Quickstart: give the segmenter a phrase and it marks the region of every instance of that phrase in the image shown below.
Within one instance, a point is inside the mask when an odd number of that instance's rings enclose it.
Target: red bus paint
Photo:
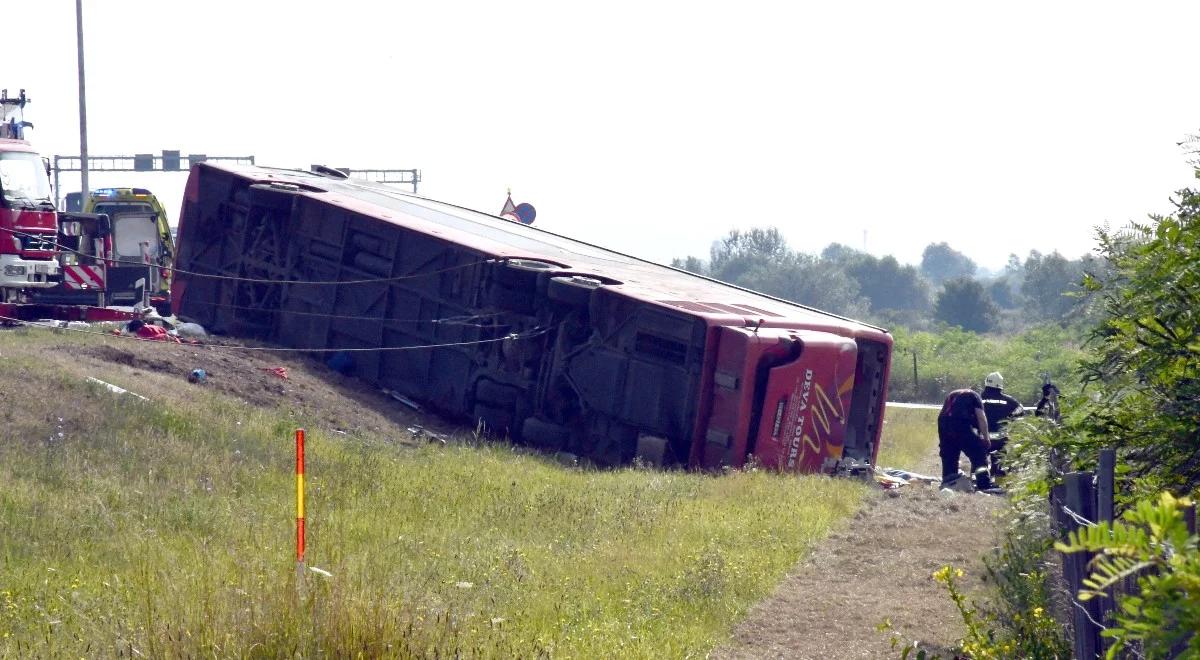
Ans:
[[[322,350],[351,349],[329,361],[332,366],[454,417],[481,421],[498,434],[551,451],[569,452],[598,464],[623,464],[635,459],[712,470],[756,463],[789,472],[829,472],[848,462],[873,463],[877,457],[893,338],[883,329],[484,214],[361,181],[310,173],[201,163],[192,169],[180,219],[179,268],[228,279],[179,274],[174,281],[175,310],[216,332],[255,337],[285,346]]]

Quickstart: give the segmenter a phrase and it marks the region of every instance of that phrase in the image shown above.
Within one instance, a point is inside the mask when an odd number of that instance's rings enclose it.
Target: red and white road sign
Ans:
[[[71,289],[104,289],[104,272],[102,267],[85,265],[69,265],[63,267],[63,282],[65,287]]]

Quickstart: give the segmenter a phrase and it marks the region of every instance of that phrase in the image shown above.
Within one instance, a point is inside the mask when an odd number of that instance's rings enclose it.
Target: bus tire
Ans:
[[[553,271],[561,267],[547,262],[525,259],[508,259],[497,264],[495,274],[495,280],[504,287],[521,290],[526,289],[531,291],[535,288],[539,274]]]
[[[577,276],[558,276],[550,278],[547,286],[546,295],[551,301],[572,307],[586,309],[590,302],[592,292],[603,284],[600,280],[588,277],[575,275]]]

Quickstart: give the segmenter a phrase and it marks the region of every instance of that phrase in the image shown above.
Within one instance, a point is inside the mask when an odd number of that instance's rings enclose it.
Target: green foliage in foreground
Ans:
[[[1178,192],[1177,211],[1173,216],[1152,218],[1151,222],[1120,233],[1101,232],[1101,249],[1112,265],[1109,273],[1088,278],[1087,285],[1102,297],[1105,317],[1092,332],[1093,350],[1084,364],[1084,374],[1095,399],[1072,420],[1070,432],[1076,437],[1075,451],[1093,454],[1098,447],[1118,447],[1141,496],[1150,496],[1163,489],[1185,494],[1200,487],[1200,446],[1195,439],[1200,428],[1200,191],[1186,190]]]
[[[1106,522],[1076,530],[1066,544],[1058,543],[1055,547],[1065,553],[1088,551],[1099,553],[1092,566],[1092,572],[1080,594],[1081,599],[1110,597],[1106,591],[1129,577],[1137,576],[1138,594],[1123,596],[1115,613],[1116,623],[1101,633],[1115,641],[1108,653],[1109,658],[1118,658],[1131,642],[1141,643],[1145,657],[1200,657],[1200,538],[1187,530],[1183,510],[1191,502],[1163,492],[1157,502],[1143,501],[1123,515],[1123,520],[1110,524]]]
[[[573,469],[497,446],[401,447],[382,439],[308,434],[309,564],[333,575],[308,572],[300,597],[295,583],[292,421],[212,395],[161,405],[135,404],[83,385],[67,364],[49,365],[13,356],[6,340],[0,386],[6,398],[6,422],[0,430],[0,657],[140,655],[151,657],[339,655],[533,657],[675,657],[703,655],[720,642],[750,605],[765,596],[811,545],[858,505],[869,487],[845,480],[783,476],[762,471],[713,476],[633,470],[600,472]],[[96,375],[130,387],[117,371]]]
[[[891,329],[895,342],[889,388],[889,400],[941,403],[947,391],[963,387],[981,388],[984,375],[998,370],[1005,376],[1005,391],[1021,400],[1024,405],[1034,405],[1041,396],[1042,374],[1047,374],[1068,394],[1077,389],[1076,365],[1083,355],[1076,332],[1053,324],[1029,329],[1012,336],[981,335],[955,328],[950,328],[937,333],[911,331],[901,327]],[[917,375],[915,384],[912,367],[914,351],[917,357]]]
[[[1027,479],[1012,489],[1016,522],[1009,530],[1009,540],[1018,540],[1012,593],[1000,593],[1010,609],[1020,601],[1012,595],[1045,592],[1047,553],[1043,548],[1055,532],[1018,522],[1024,516],[1037,516],[1055,476],[1046,474],[1051,447],[1074,469],[1090,469],[1101,447],[1118,448],[1118,498],[1133,508],[1124,514],[1124,522],[1091,528],[1055,547],[1063,552],[1100,551],[1083,597],[1098,597],[1105,587],[1128,576],[1138,576],[1141,594],[1120,596],[1116,623],[1105,634],[1120,641],[1110,657],[1139,646],[1147,657],[1176,657],[1175,645],[1191,644],[1181,657],[1200,657],[1200,641],[1194,636],[1186,643],[1186,632],[1200,630],[1200,564],[1196,537],[1185,530],[1177,499],[1161,494],[1156,503],[1141,499],[1166,489],[1185,494],[1200,488],[1200,447],[1195,440],[1200,421],[1200,272],[1200,193],[1180,191],[1176,214],[1118,232],[1100,231],[1101,260],[1084,281],[1094,300],[1103,304],[1102,315],[1092,333],[1081,371],[1090,396],[1065,402],[1065,427],[1042,426],[1025,435],[1018,432],[1012,448],[1016,455],[1034,459],[1025,463]],[[1011,625],[1005,630],[1024,644],[1037,642],[1037,632]],[[1068,619],[1066,608],[1057,612],[1060,622]],[[1020,571],[1023,562],[1040,570]]]

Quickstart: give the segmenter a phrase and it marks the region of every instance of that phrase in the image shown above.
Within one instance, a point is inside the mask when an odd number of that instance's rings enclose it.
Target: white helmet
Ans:
[[[984,387],[993,387],[997,389],[1003,389],[1003,382],[1004,380],[1000,372],[992,372],[987,375],[984,380]]]

